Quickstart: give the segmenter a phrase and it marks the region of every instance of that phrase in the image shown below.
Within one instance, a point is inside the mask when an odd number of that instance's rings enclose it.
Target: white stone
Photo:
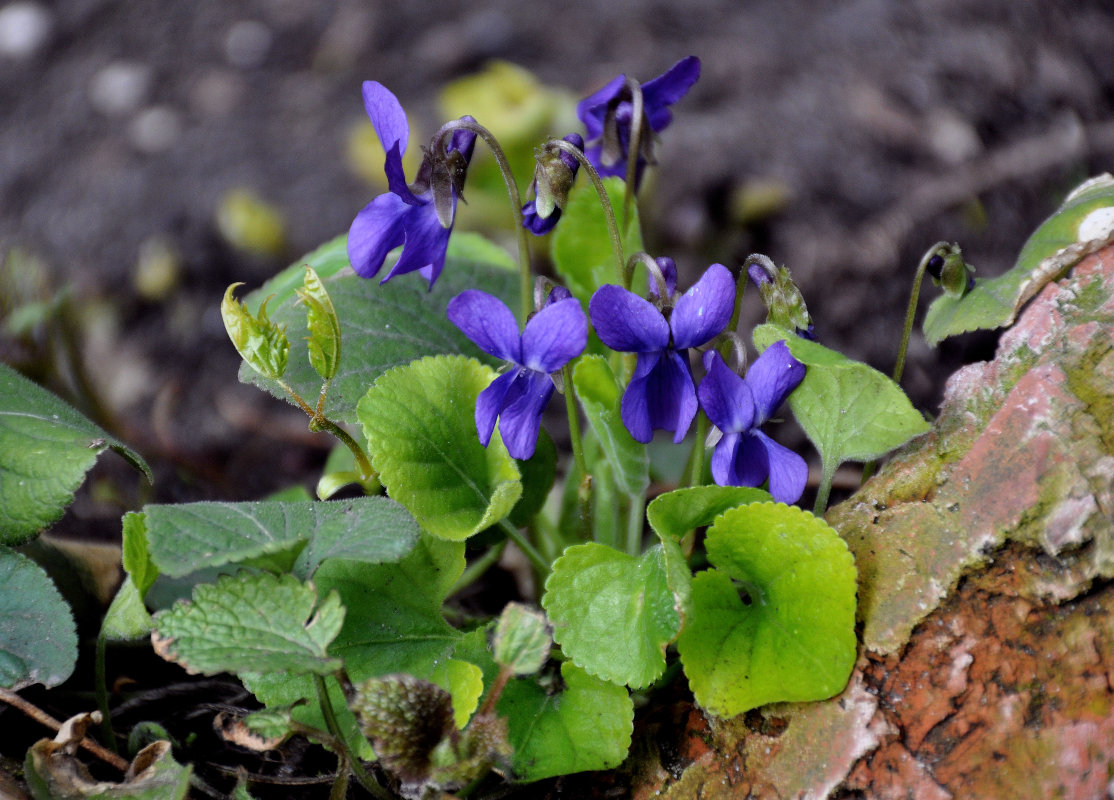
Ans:
[[[140,107],[146,98],[151,82],[151,70],[149,66],[137,62],[115,61],[97,71],[90,82],[89,91],[90,102],[97,111],[110,116],[118,116],[130,114]]]
[[[32,57],[47,43],[53,26],[53,19],[49,11],[39,4],[32,2],[12,2],[0,9],[0,56],[20,60]]]
[[[259,21],[243,20],[232,25],[225,37],[224,43],[225,57],[230,65],[246,69],[261,66],[272,44],[273,35],[269,27]]]

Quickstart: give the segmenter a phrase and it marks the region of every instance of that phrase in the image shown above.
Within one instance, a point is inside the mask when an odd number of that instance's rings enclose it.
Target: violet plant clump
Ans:
[[[374,80],[363,84],[363,104],[384,148],[388,190],[357,213],[347,236],[326,244],[240,302],[227,292],[221,314],[244,363],[241,377],[300,407],[313,431],[332,433],[339,443],[317,488],[318,498],[147,506],[124,521],[125,583],[105,620],[101,642],[150,637],[160,655],[198,673],[235,672],[264,708],[243,723],[272,737],[306,736],[337,754],[336,798],[355,780],[373,797],[500,793],[507,784],[618,766],[631,748],[635,693],[666,679],[686,681],[707,713],[731,717],[768,702],[822,700],[843,690],[855,661],[855,568],[845,544],[821,518],[833,470],[842,461],[875,459],[927,427],[893,381],[811,340],[813,324],[789,272],[757,254],[735,268],[714,263],[682,294],[672,258],[641,253],[636,187],[653,160],[652,142],[699,76],[699,59],[688,57],[645,85],[621,75],[577,106],[586,131],[539,143],[531,200],[525,204],[495,137],[471,116],[448,123],[433,136],[415,180],[407,184],[402,165],[410,129],[399,99]],[[504,175],[518,243],[518,275],[504,249],[474,233],[452,232],[477,138],[493,151]],[[454,594],[478,581],[512,548],[527,556],[535,589],[494,619],[457,626],[443,611]],[[762,431],[785,402],[821,454],[815,514],[793,507],[809,488],[807,461]],[[746,349],[737,324],[749,272],[769,309],[769,321],[751,333],[759,354],[743,376],[730,369],[722,354]],[[551,233],[553,280],[534,275],[527,233]],[[777,604],[738,605],[737,583],[760,596],[782,584],[788,570],[795,576]],[[567,429],[544,433],[545,409],[558,390],[565,399]],[[188,587],[150,614],[151,586],[172,577]],[[860,412],[843,388],[871,384],[871,407]],[[632,289],[639,264],[650,277],[645,297]],[[655,431],[666,431],[667,458],[651,446]],[[622,235],[611,198],[624,198]],[[678,480],[662,463],[688,464]],[[795,644],[762,632],[792,630]],[[346,486],[349,500],[328,500]]]

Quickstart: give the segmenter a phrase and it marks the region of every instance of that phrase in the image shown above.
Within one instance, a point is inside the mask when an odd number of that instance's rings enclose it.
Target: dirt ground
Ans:
[[[221,327],[217,304],[225,286],[240,279],[252,284],[346,228],[373,193],[345,164],[346,133],[363,115],[359,83],[372,78],[392,88],[425,131],[436,126],[435,93],[448,81],[505,58],[551,83],[585,95],[621,71],[646,81],[689,53],[701,57],[704,72],[661,140],[654,196],[645,199],[649,249],[673,256],[690,277],[716,260],[733,266],[755,250],[791,267],[808,300],[822,341],[889,371],[913,270],[922,250],[938,239],[958,240],[981,276],[1008,269],[1024,240],[1075,182],[1108,168],[1113,151],[1114,9],[1107,0],[856,0],[835,4],[821,0],[554,2],[361,3],[354,0],[250,0],[234,3],[19,0],[0,4],[0,251],[17,245],[44,260],[55,286],[73,285],[92,382],[103,396],[116,431],[155,465],[160,477],[148,499],[253,498],[295,480],[310,485],[324,452],[296,414],[235,380],[237,359]],[[220,197],[233,187],[248,187],[277,207],[287,220],[286,248],[276,256],[247,258],[223,242],[213,220]],[[964,361],[988,355],[987,340],[975,337],[933,352],[915,336],[905,383],[918,406],[934,412],[945,376]],[[152,241],[165,242],[180,258],[177,287],[159,297],[141,295],[136,264]],[[19,343],[0,337],[0,357],[19,364],[29,354]],[[118,507],[102,523],[118,534]],[[767,198],[764,212],[746,203]]]

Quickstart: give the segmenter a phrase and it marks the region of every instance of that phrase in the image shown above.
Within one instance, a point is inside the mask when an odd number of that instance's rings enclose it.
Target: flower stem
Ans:
[[[905,319],[902,337],[898,355],[893,372],[893,379],[895,383],[900,382],[904,367],[908,344],[919,298],[919,292],[924,273],[931,258],[937,254],[940,249],[948,246],[948,242],[940,241],[931,246],[922,257],[914,277],[913,286]]]
[[[350,770],[357,780],[371,795],[379,800],[392,800],[392,795],[372,778],[349,748],[342,732],[330,699],[324,676],[315,674],[314,681],[320,707],[329,733],[334,737],[341,752],[338,757],[338,771],[342,772]]]
[[[631,94],[632,116],[630,138],[628,145],[627,163],[624,199],[624,228],[629,227],[631,216],[631,207],[636,193],[637,171],[638,160],[641,150],[642,125],[644,117],[644,105],[641,85],[636,81],[628,77],[625,82]]]
[[[625,264],[623,275],[623,285],[629,289],[633,282],[633,274],[637,265],[641,263],[645,266],[656,286],[662,303],[671,305],[672,303],[664,276],[656,260],[645,252],[639,252],[632,255]]]
[[[496,160],[505,183],[506,189],[512,205],[512,212],[517,233],[517,240],[520,271],[520,299],[523,325],[533,310],[532,299],[532,275],[530,262],[528,233],[523,224],[522,202],[516,181],[505,153],[495,136],[484,126],[473,120],[463,118],[446,123],[434,136],[434,142],[440,142],[442,138],[453,130],[464,129],[471,131],[482,138]]]
[[[948,243],[944,241],[938,241],[927,250],[922,257],[914,277],[913,286],[904,322],[902,337],[892,376],[895,383],[900,383],[905,363],[907,351],[919,298],[919,292],[929,261],[943,248],[948,248]],[[860,481],[860,485],[866,482],[874,473],[877,462],[873,460],[865,464]]]
[[[814,505],[813,514],[818,517],[823,517],[827,505],[834,476],[835,470],[838,464],[830,464],[828,460],[822,458],[821,473],[821,479],[817,491],[816,499]]]
[[[476,581],[499,560],[505,550],[506,540],[491,548],[482,556],[469,564],[449,593],[449,597],[456,594]]]
[[[294,401],[310,418],[309,429],[315,432],[326,431],[330,433],[348,448],[353,455],[360,471],[362,480],[367,481],[378,476],[372,465],[369,458],[361,446],[340,426],[323,415],[322,410],[327,384],[323,385],[316,410],[312,407],[288,384],[282,380],[277,380],[278,384],[287,392]]]
[[[704,484],[704,455],[708,421],[706,416],[702,411],[697,413],[695,438],[686,471],[685,482],[687,486],[699,486]]]
[[[551,570],[549,565],[534,546],[529,542],[518,528],[504,519],[499,524],[506,534],[527,557],[543,579],[548,576]]]
[[[640,555],[645,522],[645,494],[641,492],[633,497],[632,495],[628,514],[627,527],[626,550],[629,555],[636,557]]]
[[[600,200],[604,214],[620,280],[624,279],[625,273],[625,261],[622,240],[619,232],[613,207],[606,189],[598,172],[586,157],[583,152],[571,144],[560,139],[550,139],[546,144],[556,147],[574,156],[589,176]],[[623,287],[629,290],[630,286],[627,282]]]
[[[588,474],[580,428],[577,401],[573,379],[571,362],[565,364],[562,368],[562,380],[566,405],[571,445],[575,464],[582,477]]]

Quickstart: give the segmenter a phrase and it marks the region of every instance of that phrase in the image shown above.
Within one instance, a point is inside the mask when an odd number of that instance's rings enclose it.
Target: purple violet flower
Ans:
[[[409,126],[406,115],[396,97],[377,81],[364,81],[362,89],[365,108],[386,153],[385,170],[390,191],[380,195],[359,212],[350,228],[347,246],[349,260],[358,275],[370,279],[379,272],[388,253],[402,244],[404,250],[381,284],[398,275],[417,271],[433,285],[443,268],[459,190],[456,182],[461,180],[473,152],[476,135],[470,131],[458,129],[452,133],[446,152],[441,157],[447,159],[450,172],[455,170],[447,223],[443,224],[439,217],[430,180],[432,172],[431,157],[427,154],[414,184],[407,186],[401,158],[408,145]]]
[[[616,285],[605,285],[596,291],[589,303],[589,314],[599,338],[613,350],[638,353],[635,370],[622,398],[621,417],[626,428],[637,441],[650,442],[654,428],[675,431],[674,442],[679,443],[686,434],[698,407],[687,350],[707,343],[725,328],[733,312],[735,287],[731,274],[723,265],[713,264],[692,288],[673,302],[673,298],[661,298],[669,315],[649,301]]]
[[[588,142],[596,142],[585,150],[585,155],[602,176],[626,176],[633,114],[631,93],[626,84],[626,75],[619,75],[604,87],[578,103],[577,114],[586,128]],[[663,74],[641,85],[643,101],[642,141],[635,144],[638,154],[636,185],[640,182],[645,163],[653,163],[651,146],[652,134],[663,130],[672,121],[672,113],[668,107],[683,97],[699,77],[701,65],[698,58],[691,55],[678,62]]]
[[[500,433],[510,455],[521,461],[534,455],[542,414],[555,389],[550,373],[558,371],[568,362],[582,353],[587,343],[587,321],[578,301],[564,289],[553,289],[543,308],[531,317],[521,336],[513,314],[501,300],[487,293],[475,289],[464,291],[449,302],[447,310],[448,318],[485,352],[510,363],[512,368],[495,379],[477,398],[475,420],[479,442],[487,448],[498,417]]]
[[[549,200],[550,211],[548,215],[543,215],[538,207],[539,196],[537,170],[531,185],[531,192],[534,198],[522,207],[523,219],[523,226],[533,234],[539,236],[546,234],[554,228],[561,216],[565,200],[579,169],[580,163],[575,157],[560,149],[556,154],[564,168],[558,179],[562,185],[542,188]],[[563,139],[578,149],[584,151],[584,139],[578,134],[570,134]],[[539,158],[539,167],[542,167],[540,159],[549,157],[543,154]]]
[[[700,403],[709,419],[724,434],[715,447],[711,463],[713,478],[720,485],[760,487],[768,478],[770,492],[777,501],[795,503],[803,492],[808,476],[807,464],[801,456],[774,441],[759,429],[804,378],[806,367],[792,356],[785,342],[779,341],[768,347],[752,365],[743,379],[728,367],[719,354],[711,350],[705,357],[707,375],[698,388]]]

